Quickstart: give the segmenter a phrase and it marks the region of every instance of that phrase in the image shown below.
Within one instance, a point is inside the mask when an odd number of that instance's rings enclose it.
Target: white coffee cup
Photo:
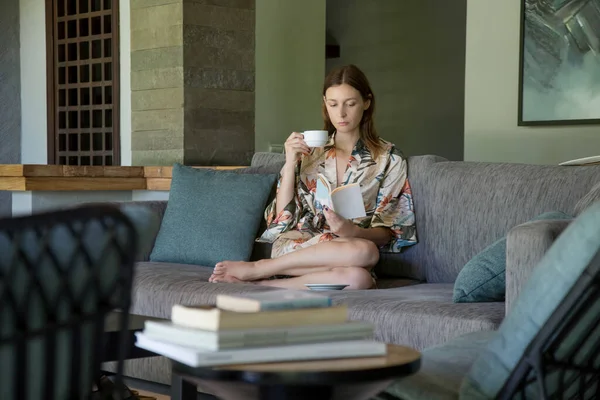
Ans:
[[[324,130],[310,130],[303,132],[304,140],[309,147],[323,147],[328,141],[328,131]]]

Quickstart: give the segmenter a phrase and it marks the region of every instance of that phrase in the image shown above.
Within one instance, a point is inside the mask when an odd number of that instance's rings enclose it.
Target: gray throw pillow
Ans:
[[[600,201],[600,183],[597,183],[586,195],[579,200],[575,207],[574,212],[576,216],[581,214],[587,208],[597,201]]]
[[[506,284],[505,278],[506,260],[506,236],[488,246],[470,260],[463,268],[458,275],[454,285],[453,299],[455,303],[484,302],[504,301]],[[561,212],[547,212],[532,219],[531,221],[557,219],[571,219],[571,216]]]
[[[168,204],[149,261],[191,264],[213,267],[219,261],[227,260],[248,261],[251,253],[268,198],[276,179],[277,174],[253,173],[244,173],[187,167],[180,164],[174,164]]]

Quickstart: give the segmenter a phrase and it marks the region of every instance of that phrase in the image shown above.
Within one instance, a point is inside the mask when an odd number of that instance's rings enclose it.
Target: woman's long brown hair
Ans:
[[[323,87],[323,97],[329,87],[345,84],[350,85],[360,93],[364,101],[370,100],[370,105],[368,109],[364,111],[359,127],[360,137],[369,150],[372,154],[375,161],[383,150],[383,148],[374,125],[375,98],[367,78],[363,72],[353,64],[334,69],[326,76]],[[335,132],[335,128],[329,117],[326,106],[325,101],[323,101],[322,108],[322,113],[324,121],[324,128],[328,131],[330,135]]]

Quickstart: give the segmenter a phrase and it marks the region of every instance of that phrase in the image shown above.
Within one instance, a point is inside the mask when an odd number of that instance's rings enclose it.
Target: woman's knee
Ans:
[[[338,274],[338,280],[350,286],[346,289],[351,289],[360,290],[369,289],[373,287],[373,278],[368,270],[364,268],[358,267],[337,267],[333,269],[334,273]]]
[[[350,255],[351,253],[352,266],[361,267],[366,267],[370,268],[375,266],[379,260],[379,249],[372,241],[358,238],[354,238],[347,242],[347,249]]]

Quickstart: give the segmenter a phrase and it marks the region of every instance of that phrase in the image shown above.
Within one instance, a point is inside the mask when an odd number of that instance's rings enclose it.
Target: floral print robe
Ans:
[[[274,214],[276,210],[276,198],[266,207],[265,214],[267,228],[257,241],[273,243],[272,250],[272,258],[324,241],[329,241],[338,236],[331,232],[324,215],[322,206],[315,198],[317,177],[319,173],[325,176],[333,188],[351,183],[360,183],[367,217],[352,219],[353,223],[363,228],[388,227],[394,235],[390,242],[380,248],[381,252],[400,252],[403,247],[417,243],[413,201],[410,187],[407,177],[407,162],[391,143],[380,139],[385,149],[376,161],[368,149],[360,139],[352,151],[341,183],[337,183],[335,137],[335,133],[323,148],[312,148],[310,154],[303,157],[296,167],[295,180],[295,196],[276,217]],[[278,191],[281,183],[281,174],[277,184]]]

